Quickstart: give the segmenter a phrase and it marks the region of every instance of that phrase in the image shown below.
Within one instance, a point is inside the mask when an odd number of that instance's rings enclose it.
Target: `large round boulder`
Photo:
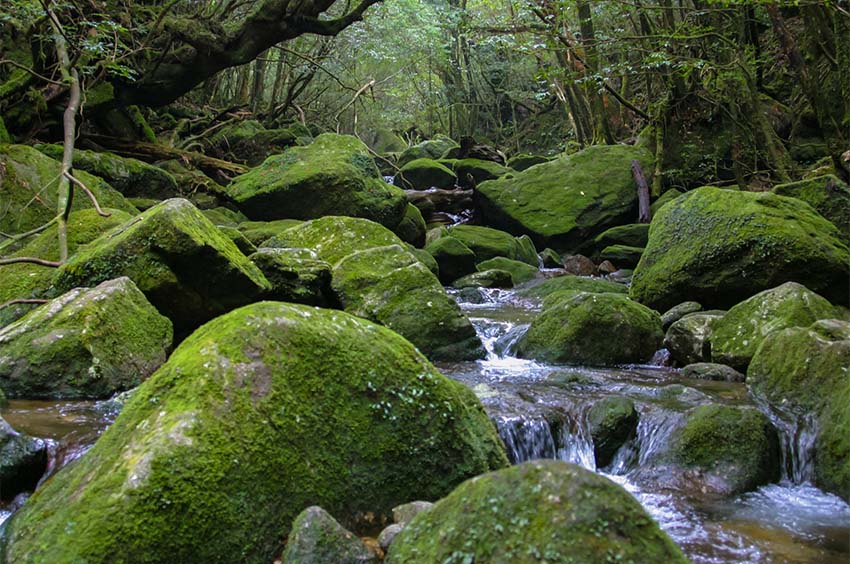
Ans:
[[[766,336],[773,332],[794,326],[807,327],[817,320],[836,317],[837,311],[827,300],[795,282],[788,282],[775,288],[761,292],[731,308],[723,318],[714,323],[710,338],[712,362],[725,364],[738,370],[745,371],[756,350]]]
[[[778,195],[794,197],[806,202],[837,227],[841,233],[846,244],[850,245],[850,187],[840,179],[832,175],[827,175],[775,186],[772,191]]]
[[[393,179],[394,185],[404,189],[421,190],[426,190],[430,188],[447,189],[452,189],[457,181],[457,176],[452,170],[435,160],[427,158],[420,158],[403,165]]]
[[[393,564],[420,562],[486,562],[519,564],[545,562],[580,562],[687,563],[687,559],[634,498],[621,487],[603,477],[574,465],[553,460],[526,463],[468,480],[429,510],[418,515],[398,534],[390,547],[386,562]]]
[[[477,204],[485,224],[518,234],[529,234],[539,247],[548,246],[560,252],[578,250],[595,236],[612,227],[632,222],[637,215],[637,194],[631,172],[631,161],[638,160],[646,171],[652,167],[652,155],[644,148],[621,145],[592,146],[572,155],[566,155],[517,173],[510,173],[498,179],[481,183],[477,188]]]
[[[628,290],[624,285],[612,282],[599,278],[595,278],[580,276],[567,275],[546,279],[537,284],[528,286],[517,293],[522,297],[535,298],[544,298],[557,292],[566,291],[601,293],[620,293],[625,294]]]
[[[803,460],[813,455],[815,483],[822,488],[850,501],[850,323],[839,320],[819,320],[807,328],[795,327],[772,333],[765,338],[752,360],[747,371],[747,384],[753,394],[766,403],[777,415],[802,432],[817,432],[813,452],[799,452]]]
[[[537,251],[532,241],[522,237],[517,238],[506,232],[487,227],[462,224],[448,228],[448,235],[457,239],[473,251],[476,257],[476,262],[481,262],[497,257],[503,257],[524,262],[536,267],[538,263]]]
[[[550,295],[545,301],[543,310],[534,320],[526,333],[518,343],[518,356],[549,362],[602,366],[647,362],[659,347],[663,336],[659,313],[633,301],[623,294],[578,292],[565,292]]]
[[[632,298],[656,309],[663,310],[683,301],[694,300],[709,308],[727,308],[750,296],[788,281],[796,281],[834,302],[846,304],[850,298],[848,283],[850,279],[850,250],[841,240],[837,229],[809,206],[799,200],[768,193],[739,192],[704,186],[678,198],[663,207],[652,221],[648,244],[634,273],[630,293]]]
[[[278,155],[271,156],[256,168],[235,178],[226,191],[243,213],[253,220],[272,220],[288,218],[306,220],[328,215],[345,215],[370,219],[391,228],[395,227],[403,218],[407,202],[403,191],[386,183],[381,176],[366,146],[356,137],[326,133],[321,135],[307,147],[293,147]]]
[[[172,324],[153,307],[130,279],[124,277],[102,283],[94,288],[76,288],[36,309],[17,321],[0,330],[0,386],[9,398],[103,398],[138,385],[164,363],[172,343]]]
[[[180,562],[185,563],[232,562],[271,563],[296,516],[308,506],[320,504],[345,526],[361,530],[368,516],[374,529],[389,521],[392,508],[403,502],[443,497],[465,479],[508,464],[500,440],[480,403],[466,386],[443,377],[412,345],[388,329],[342,312],[284,303],[259,302],[224,315],[199,328],[176,349],[167,363],[140,387],[111,426],[85,455],[53,476],[11,520],[6,529],[5,562]]]

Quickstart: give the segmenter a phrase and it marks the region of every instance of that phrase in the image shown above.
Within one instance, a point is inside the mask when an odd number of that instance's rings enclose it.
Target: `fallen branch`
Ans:
[[[48,302],[50,300],[44,299],[13,299],[0,304],[0,310],[13,305],[24,304],[43,304]]]
[[[0,258],[0,266],[5,265],[24,263],[34,264],[36,265],[55,268],[62,266],[63,262],[51,261],[35,257],[11,257],[7,258]]]
[[[109,217],[113,214],[106,212],[101,209],[95,195],[91,191],[85,184],[67,171],[65,174],[69,181],[76,185],[79,188],[88,196],[98,214],[102,217]]]

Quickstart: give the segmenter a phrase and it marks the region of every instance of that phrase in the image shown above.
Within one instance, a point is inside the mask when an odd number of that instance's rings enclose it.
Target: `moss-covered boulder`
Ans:
[[[130,280],[126,277],[105,282],[91,289],[77,288],[41,306],[14,323],[0,329],[0,386],[7,396],[14,398],[103,398],[136,386],[156,370],[165,360],[172,344],[172,326],[169,320],[159,314]]]
[[[660,317],[657,312],[630,300],[624,294],[579,292],[566,291],[551,295],[545,300],[542,312],[534,320],[526,333],[518,343],[518,356],[549,362],[602,366],[647,362],[660,346],[663,336]],[[617,335],[617,339],[612,340],[610,335]]]
[[[650,207],[650,211],[653,216],[665,205],[669,202],[676,199],[684,193],[676,189],[671,189],[666,191],[657,199],[652,203]]]
[[[237,227],[247,239],[257,246],[261,246],[266,241],[278,235],[291,228],[302,224],[303,220],[287,219],[282,220],[264,221],[246,221],[239,223]]]
[[[221,206],[215,208],[202,210],[202,213],[214,224],[218,226],[238,227],[242,223],[247,221],[247,218],[239,212]],[[148,206],[144,209],[147,209],[153,206]]]
[[[247,173],[236,177],[228,187],[227,192],[242,212],[253,220],[299,219],[308,220],[327,215],[344,215],[369,219],[391,228],[395,227],[404,216],[407,202],[403,191],[384,182],[366,146],[357,137],[325,133],[308,146],[290,148],[282,154],[272,156]]]
[[[450,284],[456,289],[470,288],[510,288],[514,286],[511,273],[507,271],[493,268],[483,270],[461,277]]]
[[[0,304],[15,299],[42,298],[50,294],[52,279],[55,273],[53,269],[27,263],[16,263],[0,267]],[[67,243],[69,255],[73,256],[80,246],[90,242],[106,231],[131,219],[131,214],[118,210],[104,210],[111,215],[104,218],[91,208],[72,212],[67,222]],[[59,252],[56,229],[49,229],[31,239],[22,249],[8,255],[12,257],[37,257],[53,261],[59,261]],[[0,326],[4,325],[4,319],[14,320],[33,307],[22,305],[7,307],[0,311]]]
[[[663,329],[666,331],[672,324],[688,314],[698,312],[702,310],[702,305],[697,302],[691,301],[687,301],[672,307],[662,314],[662,321]]]
[[[449,284],[458,279],[469,274],[476,272],[476,256],[474,252],[457,238],[450,236],[443,236],[426,245],[425,249],[434,259],[439,266],[439,278],[443,284]]]
[[[10,501],[21,492],[34,490],[47,468],[48,462],[47,444],[44,440],[30,438],[16,431],[0,416],[0,485],[0,501]]]
[[[629,268],[634,268],[638,263],[644,251],[644,247],[635,247],[624,245],[612,245],[606,247],[599,252],[599,258],[604,261],[606,260],[616,265],[618,269]]]
[[[223,225],[216,225],[217,229],[226,237],[233,242],[236,246],[244,255],[248,256],[257,251],[257,246],[253,243],[241,232],[237,228]]]
[[[671,460],[698,475],[705,488],[719,494],[730,495],[746,492],[778,479],[780,474],[780,450],[777,432],[766,416],[755,408],[708,404],[697,407],[688,413],[685,424],[674,432],[671,438]]]
[[[309,249],[287,248],[262,248],[248,257],[262,272],[271,285],[271,289],[267,294],[267,298],[275,300],[321,306],[329,306],[335,303],[330,292],[331,266],[325,261],[321,260],[315,252]]]
[[[420,158],[409,162],[400,168],[393,181],[395,185],[403,189],[426,190],[433,187],[441,189],[452,189],[457,182],[457,176],[452,170],[435,160],[426,158]]]
[[[552,159],[548,157],[540,155],[526,154],[519,154],[508,159],[507,166],[517,171],[523,171],[535,165],[547,162]]]
[[[694,363],[683,367],[681,373],[683,378],[702,380],[728,382],[744,382],[746,377],[741,373],[729,366],[723,364],[711,363]]]
[[[710,338],[714,327],[725,315],[725,311],[710,310],[705,312],[698,312],[687,314],[671,324],[667,330],[662,345],[669,350],[672,358],[682,365],[686,365],[701,362],[707,362],[711,360],[711,345]]]
[[[441,158],[445,153],[451,149],[459,146],[456,142],[445,136],[437,135],[432,139],[423,141],[404,150],[398,157],[398,166],[402,166],[416,159],[427,158],[436,160]]]
[[[633,221],[637,214],[637,196],[630,170],[631,160],[638,160],[646,171],[652,167],[652,155],[644,149],[632,146],[593,146],[580,152],[538,165],[521,172],[506,175],[500,179],[482,183],[477,187],[478,206],[485,224],[511,232],[529,234],[538,246],[549,246],[558,251],[578,250],[597,235],[612,227]]]
[[[594,244],[597,250],[613,245],[623,245],[633,247],[645,247],[648,241],[649,224],[628,224],[610,228],[594,238]]]
[[[560,268],[562,265],[561,257],[559,253],[549,248],[546,248],[538,254],[540,262],[544,268]]]
[[[293,522],[284,553],[281,558],[282,564],[369,564],[378,562],[378,558],[359,538],[343,527],[328,513],[319,506],[311,506],[302,511]]]
[[[289,128],[266,129],[258,120],[245,120],[225,125],[214,132],[203,140],[206,152],[214,156],[255,166],[262,162],[269,155],[280,153],[298,142],[299,131]]]
[[[513,170],[501,164],[492,161],[473,158],[467,158],[454,161],[452,168],[457,177],[457,184],[464,188],[474,188],[479,184],[485,181],[497,179]]]
[[[6,528],[5,562],[98,563],[139,561],[196,563],[235,562],[266,564],[272,560],[296,516],[307,506],[320,504],[349,529],[371,516],[378,529],[398,504],[417,499],[437,500],[465,479],[508,464],[501,443],[482,406],[466,386],[443,377],[413,346],[390,330],[339,311],[262,301],[214,319],[191,335],[126,404],[118,418],[82,458],[56,473],[11,519]]]
[[[778,195],[794,197],[804,201],[810,205],[839,229],[846,244],[850,245],[850,187],[832,174],[812,178],[797,182],[778,185],[771,190]]]
[[[537,268],[527,263],[503,257],[496,257],[478,263],[477,266],[478,271],[484,271],[494,269],[509,272],[514,285],[519,285],[535,278],[539,272]]]
[[[418,208],[408,202],[406,209],[405,214],[402,220],[392,231],[403,241],[417,247],[423,247],[425,244],[426,224],[422,214]]]
[[[0,145],[0,168],[4,171],[0,179],[0,201],[3,209],[0,215],[0,232],[13,234],[25,232],[45,224],[57,215],[57,192],[61,163],[28,146],[20,145]],[[137,209],[128,202],[124,196],[101,179],[82,171],[76,171],[78,178],[93,192],[102,208],[116,209],[132,214],[138,213]],[[93,207],[91,201],[82,194],[77,194],[73,201],[73,209],[78,210]]]
[[[639,420],[639,414],[630,398],[610,396],[598,401],[592,406],[587,415],[591,437],[593,442],[594,454],[597,467],[601,468],[607,466],[612,462],[617,451],[631,438],[635,435]]]
[[[120,157],[112,153],[75,149],[73,161],[75,171],[82,170],[101,178],[126,197],[145,197],[159,199],[166,199],[179,195],[179,187],[173,176],[164,170],[136,159]],[[63,152],[63,145],[53,144],[51,145],[39,145],[35,147],[51,158],[61,161]]]
[[[567,275],[544,280],[540,283],[523,289],[518,292],[520,296],[532,298],[544,298],[557,292],[566,291],[581,292],[604,293],[619,293],[624,294],[628,291],[626,287],[621,284],[607,281],[602,279]]]
[[[791,327],[807,327],[817,320],[836,317],[837,311],[827,300],[795,282],[788,282],[775,288],[761,292],[731,308],[724,317],[714,324],[710,338],[711,346],[711,358],[713,362],[725,364],[745,372],[752,357],[764,338],[772,332]]]
[[[806,328],[798,327],[790,328],[768,335],[757,350],[747,371],[747,384],[753,394],[765,401],[784,418],[798,424],[814,418],[817,432],[814,448],[814,478],[817,485],[850,501],[850,372],[850,323],[839,320],[820,320]]]
[[[812,208],[799,200],[769,193],[738,192],[703,186],[665,205],[652,221],[648,245],[635,271],[630,292],[631,297],[654,308],[663,310],[686,300],[695,300],[707,307],[729,307],[750,296],[788,281],[795,281],[837,303],[847,304],[850,297],[847,284],[850,279],[850,250],[841,240],[838,230]]]
[[[445,291],[436,276],[407,250],[398,245],[365,250],[351,254],[338,262],[333,269],[332,288],[345,311],[383,324],[405,337],[432,360],[470,360],[480,358],[484,355],[483,347],[472,326],[457,304]]]
[[[271,286],[256,266],[192,204],[182,199],[169,199],[127,222],[114,228],[81,249],[57,272],[53,282],[58,290],[65,291],[75,287],[90,286],[121,276],[128,276],[159,311],[171,320],[178,337],[183,336],[207,320],[254,300]]]
[[[689,562],[634,498],[621,487],[601,476],[565,462],[540,460],[526,463],[468,480],[428,511],[414,518],[394,540],[386,561],[391,564],[419,562],[481,562],[520,564],[546,562],[571,562],[590,563],[616,561],[639,563],[684,563]]]
[[[497,257],[503,257],[524,262],[536,267],[538,263],[536,250],[532,242],[526,238],[517,238],[506,232],[486,227],[463,224],[454,226],[448,229],[448,234],[460,241],[475,253],[477,263]]]
[[[263,243],[263,247],[276,248],[307,248],[315,251],[321,259],[333,265],[343,258],[355,252],[383,246],[404,244],[397,236],[388,229],[374,222],[365,219],[340,216],[327,216],[315,220],[304,222],[292,228],[287,229]]]

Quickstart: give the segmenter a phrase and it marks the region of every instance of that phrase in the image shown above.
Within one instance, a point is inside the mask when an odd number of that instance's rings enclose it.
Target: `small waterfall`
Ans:
[[[664,409],[649,409],[642,412],[640,418],[637,430],[637,436],[635,440],[637,453],[637,465],[642,466],[650,462],[657,456],[663,453],[669,448],[670,436],[679,425],[684,416],[682,413]]]
[[[558,459],[576,464],[596,472],[596,465],[593,442],[590,433],[585,414],[581,414],[577,417],[570,417],[559,427],[559,446],[557,454]]]
[[[577,417],[567,414],[561,420],[553,421],[538,417],[508,416],[498,416],[493,419],[500,436],[505,444],[509,459],[514,464],[537,459],[557,459],[579,465],[590,470],[596,470],[593,444],[584,416]]]
[[[797,484],[812,483],[814,478],[814,447],[818,432],[818,427],[814,415],[810,413],[800,415],[771,405],[761,399],[757,399],[757,405],[769,418],[779,433],[781,452],[782,479]]]

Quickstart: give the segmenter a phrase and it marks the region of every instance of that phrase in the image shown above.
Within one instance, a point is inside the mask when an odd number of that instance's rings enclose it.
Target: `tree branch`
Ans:
[[[44,299],[13,299],[0,304],[0,310],[13,305],[22,304],[43,304],[48,302],[50,300]]]
[[[95,195],[92,192],[85,184],[70,173],[66,171],[65,175],[69,181],[82,190],[89,198],[98,214],[103,217],[110,217],[112,213],[103,211],[100,207]]]
[[[364,13],[367,8],[381,1],[382,0],[362,0],[360,4],[343,17],[331,20],[320,20],[316,17],[305,17],[300,20],[299,24],[306,33],[312,33],[318,35],[324,35],[335,36],[347,27],[356,22],[361,21]]]
[[[13,264],[24,263],[34,264],[47,267],[58,267],[62,266],[63,262],[51,261],[35,257],[11,257],[7,258],[0,258],[0,266]]]

